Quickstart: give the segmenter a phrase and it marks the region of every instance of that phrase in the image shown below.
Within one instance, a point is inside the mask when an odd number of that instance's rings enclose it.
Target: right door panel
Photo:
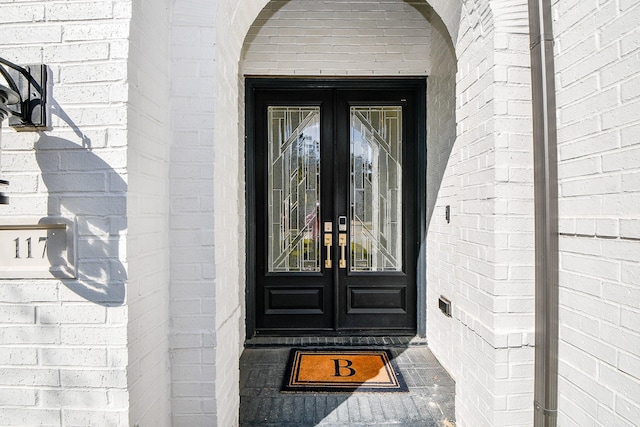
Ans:
[[[338,272],[338,330],[393,330],[402,331],[415,329],[416,288],[415,271],[416,267],[415,162],[415,105],[412,91],[384,90],[362,91],[338,91],[337,104],[337,128],[338,174],[335,178],[337,189],[336,209],[340,216],[343,211],[347,217],[347,264]]]

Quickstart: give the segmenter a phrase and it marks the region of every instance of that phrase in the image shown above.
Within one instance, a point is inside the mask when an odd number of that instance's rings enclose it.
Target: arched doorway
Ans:
[[[346,5],[340,1],[319,3],[314,1],[270,2],[260,13],[249,30],[243,50],[240,75],[249,77],[298,76],[319,78],[347,76],[351,79],[376,76],[396,78],[403,76],[421,77],[424,81],[434,65],[433,58],[442,58],[441,35],[433,36],[434,32],[443,31],[444,27],[425,2],[408,2],[400,0],[393,2],[356,2]],[[253,242],[267,240],[263,235],[252,236],[254,202],[249,199],[249,249],[247,321],[249,334],[254,333],[254,326],[259,312],[284,313],[323,312],[334,318],[330,321],[324,315],[316,316],[324,321],[315,325],[317,330],[337,329],[340,316],[333,309],[340,299],[349,302],[359,297],[363,304],[360,309],[351,307],[352,312],[368,312],[370,318],[378,317],[371,308],[377,304],[390,305],[382,311],[409,311],[411,320],[405,323],[404,333],[426,333],[426,283],[424,249],[425,188],[424,167],[426,163],[424,149],[412,144],[413,151],[408,158],[417,160],[422,171],[412,187],[406,187],[415,197],[404,207],[415,212],[415,224],[410,234],[412,264],[400,267],[404,271],[409,267],[413,289],[407,294],[404,288],[384,288],[385,296],[360,289],[361,293],[355,294],[346,288],[341,292],[327,292],[327,287],[316,287],[312,290],[286,290],[292,286],[277,281],[256,291],[254,283],[266,274],[254,272],[254,260],[261,258],[266,248],[261,243],[257,254],[250,249]],[[446,113],[433,114],[440,120],[447,115],[453,115],[453,86],[449,86],[447,96],[440,96],[440,102],[450,99]],[[317,252],[320,260],[320,270],[324,270],[327,255],[323,244],[318,244]],[[424,112],[415,112],[420,119],[419,132],[425,133]],[[273,330],[290,321],[281,320],[267,328]],[[301,305],[287,306],[296,294]],[[319,304],[324,307],[335,299],[329,310],[320,309]],[[252,175],[254,166],[248,163],[247,172]],[[253,129],[247,128],[247,136],[251,141]],[[419,103],[424,104],[427,96],[423,92]],[[450,120],[449,126],[455,134],[455,124]],[[451,81],[455,72],[454,66],[449,72]],[[379,334],[393,330],[381,328]],[[444,50],[452,55],[452,50],[448,47]],[[244,112],[255,114],[247,107]],[[338,223],[338,214],[332,222]],[[358,248],[349,240],[348,245]],[[435,87],[442,89],[437,81]],[[261,178],[266,183],[267,175]],[[439,52],[435,56],[432,48]],[[349,333],[358,329],[354,326]],[[246,153],[249,159],[253,153]],[[339,249],[334,258],[340,255]]]

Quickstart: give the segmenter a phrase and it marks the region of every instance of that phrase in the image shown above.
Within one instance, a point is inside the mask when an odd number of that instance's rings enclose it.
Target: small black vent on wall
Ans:
[[[450,300],[449,300],[443,296],[439,296],[439,307],[440,309],[446,316],[451,317],[451,304]]]

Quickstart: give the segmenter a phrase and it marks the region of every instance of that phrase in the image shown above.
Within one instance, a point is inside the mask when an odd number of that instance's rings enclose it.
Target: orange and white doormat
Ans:
[[[317,349],[292,349],[290,355],[283,383],[282,392],[408,392],[407,387],[401,374],[392,358],[390,351],[386,350],[356,349],[341,349],[337,350]]]

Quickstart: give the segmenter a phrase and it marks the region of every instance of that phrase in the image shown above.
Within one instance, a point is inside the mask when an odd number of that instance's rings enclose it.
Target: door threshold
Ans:
[[[272,347],[319,347],[330,346],[361,347],[365,346],[376,347],[398,347],[403,348],[421,346],[426,346],[427,342],[426,338],[417,336],[285,336],[271,336],[267,337],[256,337],[245,340],[245,348]]]

